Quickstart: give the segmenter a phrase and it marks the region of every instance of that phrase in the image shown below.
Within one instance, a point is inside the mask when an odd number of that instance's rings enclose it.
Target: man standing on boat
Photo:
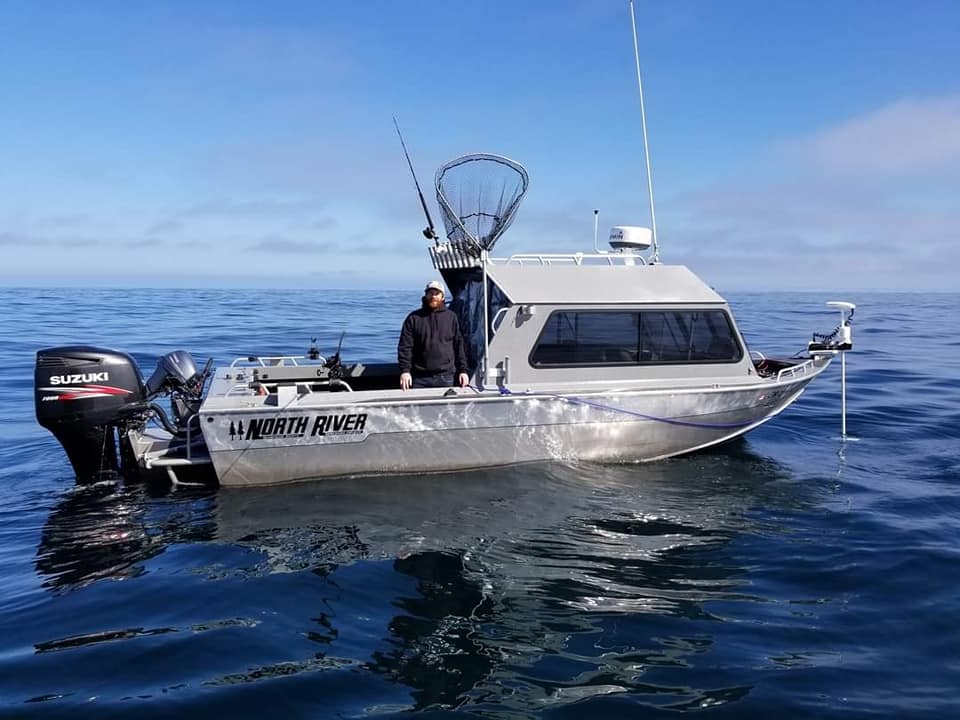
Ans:
[[[404,321],[398,345],[398,359],[400,371],[400,385],[403,390],[410,388],[451,387],[456,373],[458,386],[465,387],[469,381],[464,343],[457,315],[444,305],[444,287],[439,281],[431,281],[426,285],[421,308],[410,313]]]

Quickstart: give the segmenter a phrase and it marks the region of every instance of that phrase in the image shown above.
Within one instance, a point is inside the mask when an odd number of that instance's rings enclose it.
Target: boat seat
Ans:
[[[731,360],[736,356],[735,347],[731,339],[718,339],[711,342],[708,348],[706,358],[714,360]]]
[[[603,362],[620,363],[637,362],[637,353],[634,351],[620,348],[622,349],[608,349],[603,352]]]
[[[546,365],[576,364],[637,363],[637,351],[624,348],[612,348],[599,345],[594,346],[586,345],[577,346],[571,345],[541,345],[534,354],[537,362]]]

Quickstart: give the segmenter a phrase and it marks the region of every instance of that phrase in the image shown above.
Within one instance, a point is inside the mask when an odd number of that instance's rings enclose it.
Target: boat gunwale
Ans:
[[[472,394],[460,393],[454,395],[435,397],[366,398],[352,401],[330,399],[334,395],[357,395],[349,392],[317,393],[298,397],[284,405],[235,405],[220,407],[201,407],[200,416],[261,413],[265,414],[296,410],[311,411],[340,408],[451,405],[465,405],[470,403],[515,402],[522,400],[561,400],[615,395],[620,396],[669,396],[695,394],[717,394],[768,388],[779,389],[811,381],[829,367],[831,357],[825,362],[812,359],[800,364],[813,368],[801,374],[783,378],[776,376],[764,377],[754,376],[753,382],[719,383],[701,384],[689,387],[625,388],[618,386],[575,391],[569,390],[545,391],[526,388],[522,391],[503,391],[497,386],[486,388]],[[620,382],[619,381],[587,381],[595,384]],[[314,402],[299,402],[303,398],[310,398]],[[382,391],[372,390],[363,392],[377,393]]]

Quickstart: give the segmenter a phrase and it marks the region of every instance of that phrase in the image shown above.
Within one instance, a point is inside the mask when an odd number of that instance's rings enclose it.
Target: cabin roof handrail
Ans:
[[[326,361],[322,356],[315,360],[304,355],[284,355],[282,356],[244,356],[235,358],[231,363],[229,367],[250,367],[254,368],[261,367],[286,367],[306,365],[321,365]],[[308,362],[297,362],[299,361],[310,361]]]
[[[496,265],[533,263],[548,266],[555,264],[561,264],[581,266],[593,266],[605,264],[612,266],[621,265],[625,266],[646,264],[645,258],[637,254],[612,252],[590,253],[577,252],[575,253],[516,253],[504,258],[488,258],[490,263]]]

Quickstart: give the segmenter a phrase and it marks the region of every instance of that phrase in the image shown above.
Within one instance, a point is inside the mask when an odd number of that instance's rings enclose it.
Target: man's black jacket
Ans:
[[[400,373],[409,372],[416,376],[467,372],[467,366],[464,343],[457,315],[445,306],[435,311],[423,307],[409,314],[403,324],[398,345],[398,358]]]

